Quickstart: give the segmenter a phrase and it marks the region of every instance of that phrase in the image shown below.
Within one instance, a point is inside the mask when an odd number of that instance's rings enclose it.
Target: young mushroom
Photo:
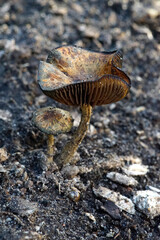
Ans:
[[[58,108],[48,107],[43,107],[45,108],[38,109],[38,110],[34,112],[32,120],[36,127],[43,132],[48,135],[47,148],[47,154],[48,164],[49,164],[53,162],[54,148],[54,135],[56,134],[69,132],[71,129],[73,125],[73,120],[69,112]]]
[[[69,162],[70,162],[79,145],[83,139],[88,129],[89,124],[93,107],[97,105],[109,104],[123,99],[127,94],[131,85],[129,77],[121,70],[122,64],[122,51],[100,52],[91,51],[72,46],[63,46],[51,51],[46,62],[41,61],[39,66],[38,79],[40,87],[44,94],[63,104],[75,106],[80,106],[82,114],[80,124],[72,138],[64,147],[60,155],[57,159],[59,167]]]

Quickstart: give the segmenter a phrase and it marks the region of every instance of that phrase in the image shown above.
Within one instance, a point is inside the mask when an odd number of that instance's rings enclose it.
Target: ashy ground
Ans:
[[[153,190],[158,191],[160,184],[160,49],[160,6],[159,1],[117,0],[109,1],[101,0],[75,1],[67,0],[56,1],[44,0],[0,0],[0,7],[0,157],[0,239],[11,240],[29,239],[66,240],[103,240],[107,239],[156,240],[160,239],[160,216],[153,216],[142,211],[136,206],[134,215],[121,209],[114,203],[101,196],[96,195],[93,190],[102,186],[130,199],[132,203],[136,192],[140,190]],[[89,131],[78,150],[76,168],[72,166],[72,174],[68,173],[66,168],[62,171],[45,169],[45,158],[43,153],[46,148],[46,136],[35,128],[31,122],[33,112],[40,107],[51,106],[57,106],[70,111],[75,120],[72,132],[67,135],[63,134],[56,137],[56,151],[60,151],[65,143],[70,137],[78,123],[80,114],[79,109],[61,105],[43,95],[37,84],[37,72],[39,61],[46,60],[49,50],[65,44],[69,44],[100,51],[118,49],[123,49],[124,57],[123,69],[130,77],[132,84],[130,92],[125,99],[117,103],[94,108]],[[144,169],[134,178],[138,181],[138,185],[131,186],[108,179],[107,174],[112,171],[124,174],[124,169],[138,162]]]

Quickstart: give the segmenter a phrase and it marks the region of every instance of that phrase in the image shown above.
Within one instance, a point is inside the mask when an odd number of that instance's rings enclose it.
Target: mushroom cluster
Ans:
[[[92,109],[95,106],[113,103],[123,99],[127,94],[130,88],[131,84],[129,77],[121,70],[122,66],[122,51],[103,52],[99,52],[82,49],[74,46],[63,46],[51,51],[46,62],[41,61],[39,65],[38,76],[38,82],[43,93],[55,100],[65,105],[78,106],[81,108],[82,115],[80,124],[72,138],[64,147],[61,153],[57,158],[57,162],[59,166],[63,165],[70,162],[79,145],[87,132],[91,117]]]

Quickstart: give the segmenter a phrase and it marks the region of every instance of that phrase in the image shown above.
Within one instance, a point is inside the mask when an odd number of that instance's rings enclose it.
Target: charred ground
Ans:
[[[159,239],[160,233],[159,217],[151,219],[137,210],[135,215],[131,215],[114,207],[111,214],[103,209],[110,209],[105,201],[96,197],[93,193],[93,186],[103,185],[132,199],[135,190],[145,190],[149,186],[158,187],[160,183],[160,134],[159,130],[160,116],[160,81],[159,77],[160,61],[160,34],[159,30],[160,12],[156,6],[156,1],[106,1],[76,1],[23,0],[1,1],[0,15],[0,147],[6,149],[8,156],[2,164],[3,168],[0,173],[0,239],[25,239],[70,239],[74,240],[109,239]],[[123,68],[130,77],[132,84],[131,90],[127,97],[118,103],[94,108],[90,130],[79,148],[79,161],[77,165],[80,171],[76,178],[71,180],[65,177],[63,173],[56,170],[54,172],[46,171],[43,163],[45,157],[39,149],[46,150],[46,137],[32,125],[31,120],[33,112],[38,108],[48,106],[58,106],[71,112],[74,118],[79,119],[78,109],[64,106],[44,96],[37,85],[37,72],[39,61],[46,60],[49,50],[64,44],[70,44],[101,51],[123,48],[124,58]],[[113,182],[106,177],[106,173],[112,170],[122,172],[121,167],[128,163],[126,159],[131,161],[136,158],[140,158],[144,164],[149,166],[149,172],[144,176],[135,178],[140,182],[138,186],[134,188],[124,186]],[[59,152],[71,134],[56,136],[56,147]],[[80,190],[80,198],[79,202],[74,202],[68,197],[73,186]],[[32,214],[22,207],[23,203],[32,213]],[[91,213],[94,217],[90,217],[86,213]],[[146,9],[155,9],[152,12]]]

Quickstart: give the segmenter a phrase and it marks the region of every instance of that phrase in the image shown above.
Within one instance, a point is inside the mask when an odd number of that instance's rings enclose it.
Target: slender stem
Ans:
[[[82,113],[81,117],[81,121],[76,131],[73,135],[72,139],[65,145],[61,153],[57,158],[57,162],[58,166],[62,166],[70,162],[71,162],[72,159],[74,154],[76,151],[79,145],[83,139],[88,129],[92,112],[92,107],[89,105],[84,104],[81,108]]]
[[[49,164],[53,162],[54,147],[54,136],[50,134],[48,135],[47,146],[47,152],[48,162]]]

